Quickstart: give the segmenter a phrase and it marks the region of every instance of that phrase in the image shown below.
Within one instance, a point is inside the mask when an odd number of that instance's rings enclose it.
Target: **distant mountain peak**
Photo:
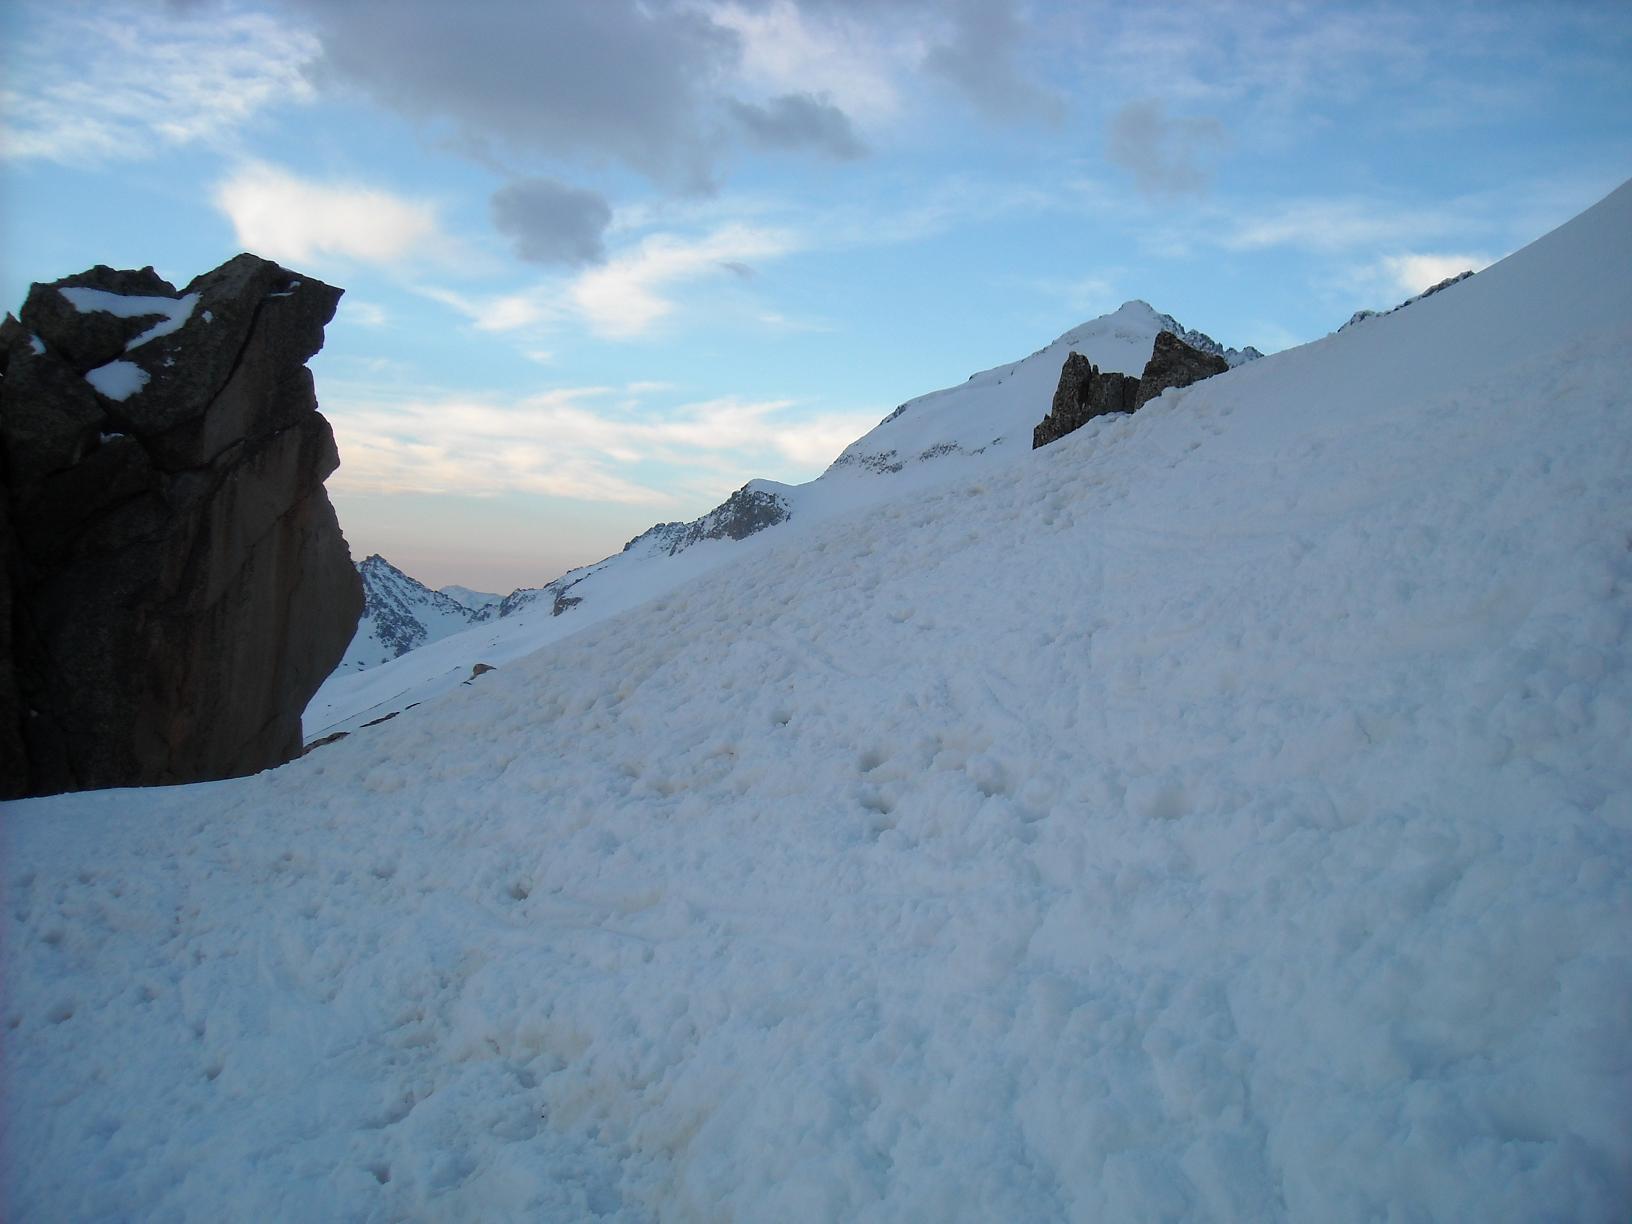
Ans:
[[[471,607],[446,594],[429,588],[374,552],[356,564],[364,587],[364,609],[355,634],[336,673],[360,671],[381,664],[428,643],[490,618],[494,612],[488,606]]]

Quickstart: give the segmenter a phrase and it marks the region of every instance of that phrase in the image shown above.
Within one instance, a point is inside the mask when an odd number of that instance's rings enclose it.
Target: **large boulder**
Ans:
[[[1117,412],[1133,412],[1171,387],[1183,387],[1231,368],[1224,356],[1205,352],[1178,338],[1172,331],[1163,330],[1156,336],[1151,357],[1139,378],[1115,372],[1102,372],[1076,351],[1067,355],[1048,415],[1034,429],[1033,450],[1071,433],[1097,416]]]
[[[305,363],[319,348],[342,291],[246,253],[178,290],[149,269],[122,272],[104,267],[32,288],[19,316],[0,325],[0,708],[0,798],[77,789],[199,781],[257,772],[300,754],[300,712],[345,651],[362,607],[362,587],[322,483],[340,462]]]

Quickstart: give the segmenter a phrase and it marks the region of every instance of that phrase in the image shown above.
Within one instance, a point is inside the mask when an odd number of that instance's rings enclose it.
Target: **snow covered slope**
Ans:
[[[501,665],[644,602],[691,579],[766,546],[765,526],[775,525],[774,536],[800,535],[834,516],[920,492],[1030,448],[1033,428],[1047,412],[1067,353],[1078,351],[1102,369],[1138,375],[1150,358],[1156,335],[1164,329],[1237,365],[1260,356],[1255,349],[1226,350],[1204,334],[1186,328],[1142,301],[1130,301],[1114,312],[1074,329],[1026,359],[971,376],[967,383],[908,401],[847,449],[821,478],[799,486],[753,480],[722,506],[689,524],[660,524],[630,542],[620,554],[569,572],[542,588],[517,590],[502,601],[496,621],[444,638],[363,675],[344,664],[314,696],[304,715],[308,742],[344,730],[352,730],[464,683],[476,663]]]
[[[1566,227],[1412,309],[1231,372],[899,499],[745,542],[741,561],[275,772],[235,782],[14,803],[4,818],[5,1040],[10,1219],[1212,1220],[1624,1220],[1632,1191],[1632,393],[1632,187]]]
[[[501,603],[504,597],[496,593],[481,592],[457,585],[450,585],[439,588],[440,593],[453,599],[472,611],[478,611],[485,608],[494,607]]]
[[[442,592],[431,590],[375,553],[356,566],[364,582],[365,606],[355,634],[335,672],[339,675],[353,674],[374,667],[489,618],[493,613],[482,606],[472,607]]]

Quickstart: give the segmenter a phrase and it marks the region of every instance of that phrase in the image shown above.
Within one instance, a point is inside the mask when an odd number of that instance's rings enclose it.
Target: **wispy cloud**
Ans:
[[[452,309],[469,320],[477,331],[501,333],[526,331],[529,335],[561,319],[566,314],[559,302],[559,284],[552,282],[512,292],[493,294],[468,293],[430,284],[415,285],[415,291]]]
[[[1422,241],[1457,230],[1459,222],[1450,212],[1429,208],[1395,207],[1364,199],[1311,199],[1239,209],[1220,232],[1220,243],[1230,250],[1255,250],[1284,246],[1320,252],[1337,252],[1361,247]]]
[[[214,190],[215,205],[230,218],[240,243],[266,257],[287,262],[304,262],[320,256],[336,256],[384,265],[450,258],[451,241],[440,232],[436,207],[430,202],[405,198],[380,189],[357,184],[315,182],[262,162],[242,166]]]
[[[331,387],[323,404],[336,433],[344,463],[330,484],[341,492],[491,495],[518,491],[597,502],[655,505],[679,501],[699,472],[713,472],[728,483],[755,472],[783,479],[808,479],[873,422],[876,414],[800,413],[791,401],[728,397],[671,405],[653,401],[667,389],[660,383],[634,383],[621,388],[602,386],[560,388],[514,401],[458,393],[425,399],[396,399]]]
[[[723,275],[740,276],[739,268],[762,260],[778,258],[800,248],[801,240],[790,230],[734,223],[724,225],[694,239],[664,233],[649,235],[602,266],[582,273],[570,284],[570,298],[591,329],[605,338],[626,339],[642,334],[676,308],[669,290],[685,283]]]
[[[955,176],[918,190],[908,203],[880,200],[821,207],[766,197],[723,195],[707,199],[620,209],[606,233],[614,248],[606,262],[573,275],[556,275],[508,292],[481,294],[428,283],[417,286],[418,292],[457,311],[481,331],[514,333],[533,346],[542,331],[577,324],[603,340],[641,340],[685,306],[697,308],[727,285],[747,306],[737,317],[776,332],[816,332],[834,330],[828,321],[788,316],[751,287],[761,265],[806,252],[852,250],[918,241],[940,235],[967,222],[1065,207],[1057,194],[1027,186]]]
[[[357,299],[348,294],[341,302],[337,317],[338,322],[373,329],[385,327],[389,321],[389,314],[384,308],[375,303]]]
[[[144,158],[170,146],[222,142],[264,110],[281,103],[303,103],[313,95],[304,71],[321,53],[317,39],[261,13],[229,10],[190,14],[151,4],[28,5],[16,9],[8,35],[6,83],[0,90],[0,154],[13,159],[41,158],[68,164],[88,164]]]

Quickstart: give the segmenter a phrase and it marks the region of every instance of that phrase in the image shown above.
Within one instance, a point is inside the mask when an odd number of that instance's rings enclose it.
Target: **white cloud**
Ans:
[[[514,292],[478,297],[439,286],[421,286],[419,292],[460,312],[480,331],[531,333],[574,316],[602,339],[627,340],[642,336],[676,309],[675,291],[684,284],[716,278],[743,279],[751,261],[775,258],[802,248],[806,241],[792,230],[728,221],[699,236],[686,236],[668,232],[652,233],[627,246],[603,264],[566,279],[553,278]]]
[[[651,234],[604,265],[579,274],[570,287],[570,298],[591,328],[606,338],[625,339],[644,333],[674,309],[674,301],[664,291],[680,283],[733,272],[731,265],[778,257],[800,248],[801,242],[791,231],[731,223],[693,240],[670,234]]]
[[[339,309],[337,321],[368,328],[381,328],[386,326],[389,321],[389,316],[386,310],[377,304],[352,297],[348,295],[342,299]]]
[[[1364,200],[1316,199],[1288,203],[1259,210],[1234,221],[1222,236],[1222,245],[1230,249],[1251,250],[1288,246],[1321,252],[1332,252],[1431,237],[1455,228],[1457,223],[1452,216],[1431,210],[1398,210]]]
[[[659,384],[633,383],[621,388],[598,386],[560,388],[510,403],[468,394],[421,400],[392,400],[330,386],[323,407],[335,430],[343,463],[330,485],[341,492],[489,495],[520,492],[619,504],[673,505],[694,494],[700,472],[718,474],[707,495],[718,496],[751,473],[791,480],[808,479],[876,420],[876,413],[798,415],[790,401],[726,397],[665,407],[648,401],[665,389]]]
[[[313,95],[303,70],[321,53],[316,38],[259,13],[225,11],[186,15],[157,5],[20,6],[8,35],[6,82],[0,93],[0,154],[14,159],[41,158],[73,165],[145,158],[168,146],[222,142],[262,111],[281,103],[303,103]]]
[[[897,86],[903,65],[917,65],[927,52],[923,40],[907,30],[885,31],[875,20],[865,22],[848,13],[830,9],[819,16],[804,11],[789,0],[778,0],[768,5],[717,4],[708,11],[714,22],[737,33],[743,42],[739,71],[745,83],[768,94],[826,93],[841,110],[866,125],[895,119],[904,104]]]
[[[536,328],[556,321],[563,315],[558,303],[559,287],[553,282],[516,292],[483,296],[474,296],[438,286],[426,285],[417,286],[416,291],[433,300],[448,306],[469,319],[478,331],[502,333]]]
[[[1393,281],[1393,286],[1405,297],[1415,296],[1432,286],[1468,270],[1481,271],[1493,261],[1486,255],[1474,254],[1407,253],[1382,258],[1379,270]]]
[[[1345,304],[1352,303],[1378,310],[1390,309],[1444,280],[1465,271],[1481,271],[1493,261],[1488,255],[1475,253],[1406,251],[1374,257],[1339,269],[1334,273],[1334,281],[1346,294]]]
[[[685,303],[698,307],[729,292],[736,317],[782,333],[834,331],[831,321],[787,315],[764,300],[753,284],[760,264],[800,252],[861,249],[924,240],[944,233],[962,223],[1059,207],[1054,195],[1021,185],[983,181],[958,176],[918,189],[908,203],[878,200],[817,208],[761,196],[720,196],[705,200],[629,206],[619,211],[607,233],[620,242],[608,262],[571,276],[555,275],[510,292],[482,295],[431,284],[417,285],[416,291],[457,311],[481,331],[517,333],[528,347],[536,347],[542,331],[577,321],[603,340],[632,340],[644,337]]]
[[[439,231],[435,206],[428,202],[405,199],[382,190],[354,184],[312,182],[265,163],[247,164],[215,188],[214,202],[231,220],[240,244],[262,256],[286,263],[303,263],[319,256],[338,256],[380,265],[447,257],[449,242]]]
[[[776,310],[761,310],[754,315],[755,321],[772,331],[787,334],[812,334],[831,333],[838,330],[834,324],[818,319],[805,319],[788,316]]]

